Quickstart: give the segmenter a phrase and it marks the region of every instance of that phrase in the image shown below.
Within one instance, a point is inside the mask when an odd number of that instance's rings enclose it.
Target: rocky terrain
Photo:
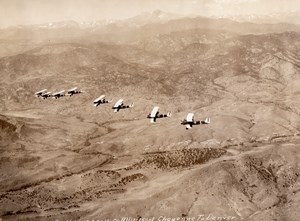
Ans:
[[[179,220],[207,220],[214,216],[237,220],[284,220],[295,221],[299,219],[300,184],[299,180],[300,106],[299,94],[300,74],[300,40],[299,26],[292,24],[268,24],[240,23],[226,19],[184,18],[175,15],[161,16],[161,12],[157,11],[152,15],[133,18],[119,23],[84,27],[71,22],[53,27],[27,26],[2,30],[0,37],[0,166],[0,217],[4,220],[100,220],[128,218],[175,218]],[[69,97],[41,99],[34,96],[35,92],[45,88],[52,92],[69,89],[76,86],[85,92]],[[94,107],[92,101],[102,94],[115,101],[123,97],[125,104],[134,102],[134,107],[114,113],[110,103]],[[180,123],[189,112],[194,112],[196,120],[211,117],[211,123],[206,125],[196,125],[189,131]],[[172,111],[172,117],[157,120],[154,125],[146,118],[154,105],[160,106],[162,112]],[[164,19],[155,19],[159,15]]]

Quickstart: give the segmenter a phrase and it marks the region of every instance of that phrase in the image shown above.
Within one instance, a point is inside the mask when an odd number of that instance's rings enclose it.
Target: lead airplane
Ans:
[[[65,96],[65,90],[63,90],[56,93],[53,93],[51,96],[55,98],[55,99]]]
[[[123,103],[123,99],[119,99],[112,108],[112,110],[113,108],[115,113],[119,111],[121,109],[129,108],[133,107],[133,103],[130,105],[124,105]]]
[[[43,89],[43,90],[36,92],[35,95],[36,97],[40,97],[44,94],[47,93],[47,89]]]
[[[97,99],[93,101],[95,107],[99,106],[100,104],[109,103],[113,101],[111,100],[107,100],[105,99],[105,95],[101,95],[101,96],[97,98]]]
[[[171,113],[169,112],[166,114],[159,114],[159,107],[157,106],[155,106],[152,110],[150,114],[146,117],[149,118],[150,118],[150,122],[152,123],[156,122],[157,117],[158,118],[171,117]]]
[[[188,113],[187,117],[181,122],[181,124],[186,125],[186,129],[191,129],[193,125],[205,124],[209,124],[210,122],[210,118],[207,118],[203,121],[195,121],[194,118],[194,113]]]
[[[73,88],[69,90],[68,90],[67,94],[70,96],[73,96],[74,94],[78,94],[83,92],[81,91],[76,87],[75,87]]]

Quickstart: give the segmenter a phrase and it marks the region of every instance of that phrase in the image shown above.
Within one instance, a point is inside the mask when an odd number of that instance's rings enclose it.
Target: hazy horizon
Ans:
[[[50,1],[42,0],[0,0],[0,28],[17,25],[23,25],[40,24],[50,22],[55,22],[71,20],[79,22],[82,21],[93,21],[109,19],[120,20],[135,16],[144,12],[151,12],[157,10],[161,10],[165,12],[174,13],[185,15],[212,16],[225,16],[248,15],[252,14],[265,15],[273,13],[281,13],[292,11],[300,11],[300,1],[296,0],[290,0],[288,4],[278,0],[188,0],[184,1],[180,0],[95,0],[54,0]]]

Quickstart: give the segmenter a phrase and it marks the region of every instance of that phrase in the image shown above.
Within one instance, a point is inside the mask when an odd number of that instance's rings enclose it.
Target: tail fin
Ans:
[[[206,124],[210,124],[210,118],[209,117],[205,119],[204,123]]]
[[[154,118],[151,118],[150,121],[152,123],[156,122],[155,121]]]

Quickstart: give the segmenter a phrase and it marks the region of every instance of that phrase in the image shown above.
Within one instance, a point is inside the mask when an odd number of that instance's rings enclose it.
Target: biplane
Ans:
[[[43,99],[47,99],[48,97],[52,97],[52,96],[51,92],[46,92],[41,95],[39,96],[42,97]]]
[[[187,117],[181,122],[181,124],[186,125],[186,129],[191,129],[193,125],[205,124],[209,124],[210,122],[210,118],[207,118],[203,121],[195,121],[194,118],[194,113],[188,113]]]
[[[52,94],[51,96],[55,98],[56,99],[60,98],[61,97],[65,96],[65,90],[63,90]]]
[[[121,109],[129,108],[133,107],[133,103],[129,105],[124,105],[123,103],[123,99],[119,99],[112,108],[113,110],[114,108],[114,112],[117,112]]]
[[[105,99],[105,95],[101,95],[101,96],[94,100],[93,102],[95,107],[99,106],[101,104],[109,103],[113,101],[111,100],[107,100]]]
[[[149,118],[150,118],[150,122],[152,123],[156,122],[156,119],[159,118],[171,117],[171,113],[169,112],[166,114],[160,114],[159,111],[159,107],[157,106],[155,106],[152,110],[150,114],[146,117]]]
[[[73,88],[69,90],[68,90],[67,94],[70,96],[73,96],[74,94],[78,94],[83,92],[81,91],[76,87],[75,87]]]

